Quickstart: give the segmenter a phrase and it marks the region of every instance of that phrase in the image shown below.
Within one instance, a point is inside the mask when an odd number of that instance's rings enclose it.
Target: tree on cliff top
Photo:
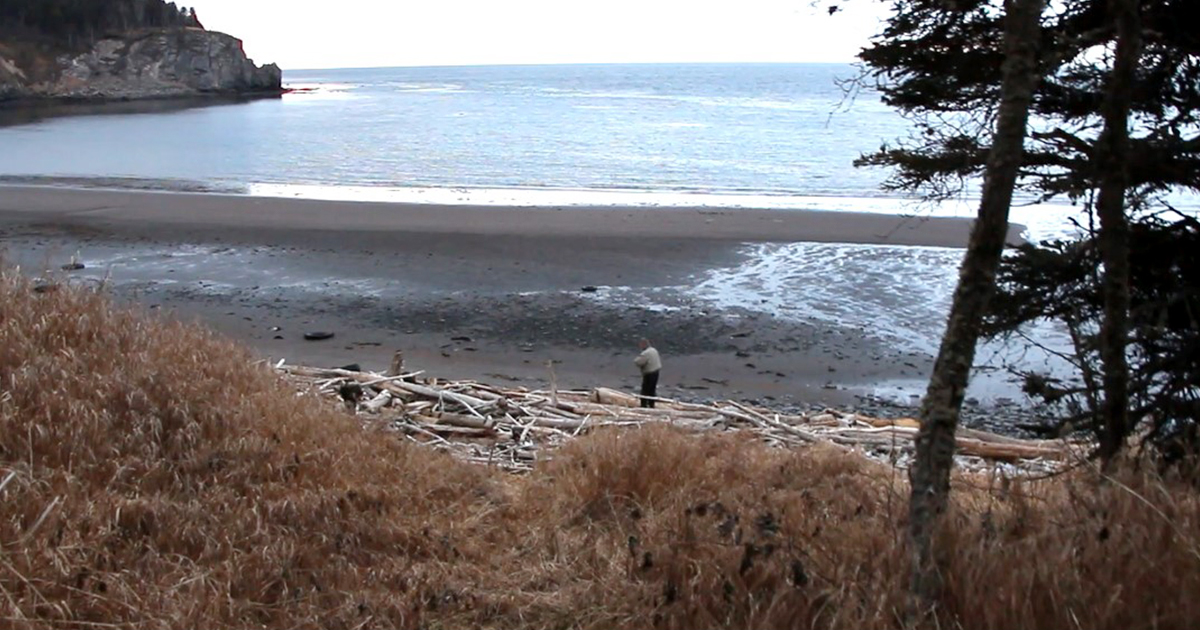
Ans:
[[[14,26],[28,28],[54,38],[63,40],[70,46],[86,45],[107,34],[141,28],[176,27],[200,27],[194,14],[162,0],[5,0],[0,6],[0,26]]]

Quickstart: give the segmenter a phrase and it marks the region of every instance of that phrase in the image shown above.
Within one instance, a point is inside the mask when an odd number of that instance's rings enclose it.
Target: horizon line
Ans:
[[[862,62],[856,59],[849,61],[643,61],[589,62],[516,62],[494,63],[453,63],[431,64],[403,64],[364,66],[336,66],[285,68],[282,72],[297,71],[345,70],[368,70],[410,68],[464,68],[487,67],[523,67],[546,66],[644,66],[685,65],[851,65]]]

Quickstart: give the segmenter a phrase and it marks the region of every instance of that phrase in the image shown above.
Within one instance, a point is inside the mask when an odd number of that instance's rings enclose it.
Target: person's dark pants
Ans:
[[[655,401],[645,397],[655,397],[657,385],[659,377],[659,372],[655,371],[647,374],[643,374],[641,392],[641,407],[646,408],[653,408]]]

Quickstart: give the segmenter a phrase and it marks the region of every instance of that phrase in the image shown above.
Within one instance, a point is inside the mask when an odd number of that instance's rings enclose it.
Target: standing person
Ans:
[[[640,353],[633,362],[638,366],[642,375],[641,400],[641,407],[648,408],[653,408],[657,385],[662,364],[658,351],[650,344],[649,340],[642,338],[639,343]]]

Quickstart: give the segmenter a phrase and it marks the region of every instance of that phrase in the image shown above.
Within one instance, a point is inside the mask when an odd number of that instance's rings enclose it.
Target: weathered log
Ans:
[[[604,387],[598,387],[592,390],[592,402],[608,405],[624,407],[638,407],[640,403],[638,397],[616,390]]]
[[[896,418],[892,419],[882,418],[871,418],[858,416],[859,419],[876,427],[882,427],[893,426],[917,429],[920,427],[920,421],[913,418]]]
[[[1060,460],[1067,459],[1071,454],[1069,450],[1061,447],[1049,447],[1038,445],[1009,444],[979,441],[971,438],[956,438],[956,447],[959,452],[965,455],[971,455],[991,460],[1015,461],[1021,459],[1047,459]]]
[[[437,434],[441,436],[453,435],[474,438],[493,437],[497,434],[493,427],[482,424],[472,424],[462,420],[466,418],[475,419],[471,416],[461,416],[457,418],[448,418],[441,416],[416,415],[411,418],[421,423],[420,428]]]
[[[476,416],[446,412],[442,411],[430,416],[420,416],[423,418],[432,418],[432,421],[442,424],[468,428],[486,429],[490,430],[495,428],[496,424],[495,420],[491,418],[480,418]]]
[[[391,403],[393,396],[390,391],[384,390],[371,399],[360,405],[360,409],[370,412],[375,412]]]
[[[400,381],[388,383],[393,387],[436,400],[451,400],[467,407],[469,411],[477,415],[481,409],[488,408],[494,404],[468,395],[451,392],[443,389],[438,389],[417,384]]]
[[[425,436],[423,443],[469,461],[486,461],[509,470],[527,470],[541,449],[560,443],[592,428],[634,426],[660,422],[689,431],[735,430],[750,431],[771,445],[793,447],[820,442],[864,450],[867,454],[912,452],[919,424],[911,418],[882,419],[828,410],[802,415],[788,415],[736,401],[709,404],[687,403],[658,397],[655,408],[640,408],[639,397],[602,386],[589,391],[569,390],[530,391],[524,388],[507,389],[471,381],[411,381],[419,372],[388,376],[340,368],[315,368],[280,364],[275,369],[310,382],[321,394],[332,396],[349,384],[379,393],[357,407],[359,412],[372,413],[399,401],[405,414],[391,423],[410,436]],[[1069,443],[1059,440],[1027,440],[964,428],[956,438],[958,453],[988,461],[1033,460],[1043,470],[1072,456]],[[483,459],[477,438],[491,438],[487,457]]]

